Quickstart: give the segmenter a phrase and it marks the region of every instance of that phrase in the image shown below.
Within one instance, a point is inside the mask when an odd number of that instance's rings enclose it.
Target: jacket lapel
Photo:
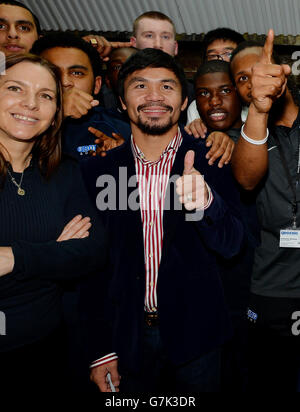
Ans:
[[[117,186],[117,203],[119,210],[120,220],[119,218],[120,230],[123,226],[123,230],[130,231],[130,238],[135,249],[135,253],[142,252],[144,257],[143,229],[139,204],[140,204],[134,157],[132,152],[131,143],[131,139],[129,139],[120,149],[115,151],[113,160],[118,167],[115,178],[118,183]]]
[[[161,263],[163,263],[165,256],[168,252],[169,247],[176,230],[178,224],[178,220],[185,212],[184,208],[179,201],[179,198],[176,192],[176,181],[178,177],[182,176],[184,167],[184,160],[186,152],[190,149],[192,149],[192,146],[189,141],[183,134],[183,139],[182,143],[177,152],[173,166],[171,172],[166,194],[166,200],[170,199],[169,204],[168,201],[165,204],[163,219],[164,236],[163,241],[163,247]]]

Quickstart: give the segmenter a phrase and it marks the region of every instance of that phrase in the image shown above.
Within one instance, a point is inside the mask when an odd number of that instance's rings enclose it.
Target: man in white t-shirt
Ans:
[[[203,61],[206,60],[208,61],[213,60],[221,60],[229,62],[231,55],[233,51],[239,44],[245,40],[243,36],[239,33],[231,29],[227,28],[219,28],[208,32],[205,36],[203,40]],[[204,138],[207,131],[206,126],[201,120],[196,104],[196,99],[189,106],[187,112],[187,124],[191,129],[192,134],[197,133]],[[197,121],[191,125],[189,124],[197,119]]]

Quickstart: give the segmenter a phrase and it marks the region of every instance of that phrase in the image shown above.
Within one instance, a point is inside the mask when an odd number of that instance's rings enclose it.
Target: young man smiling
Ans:
[[[120,113],[115,110],[107,110],[99,106],[99,101],[94,98],[99,93],[102,81],[101,74],[101,62],[97,51],[89,44],[80,37],[70,33],[62,33],[60,32],[44,36],[35,42],[31,51],[34,54],[40,55],[59,67],[61,76],[61,81],[63,89],[63,98],[65,122],[64,127],[63,139],[65,152],[81,159],[87,154],[95,152],[97,148],[95,144],[95,137],[89,128],[92,126],[110,135],[114,132],[119,133],[126,139],[130,129],[127,119]],[[115,143],[117,138],[111,140]]]
[[[264,47],[241,47],[233,57],[231,64],[236,84],[244,83],[248,86],[240,89],[246,100],[251,96],[248,116],[235,149],[232,162],[235,175],[240,184],[247,190],[257,189],[257,209],[261,225],[261,243],[255,251],[255,258],[251,282],[251,294],[248,314],[250,335],[250,382],[255,382],[257,391],[286,393],[298,391],[300,362],[299,351],[299,335],[293,326],[300,307],[299,243],[294,240],[299,234],[300,211],[299,206],[299,148],[300,134],[299,95],[288,76],[291,71],[289,66],[275,63],[276,59],[273,52],[274,32],[270,29]]]
[[[205,159],[206,147],[183,132],[178,126],[178,119],[187,102],[186,82],[183,72],[172,57],[160,50],[146,49],[138,52],[125,62],[119,74],[119,93],[130,120],[132,135],[130,140],[104,158],[92,158],[82,164],[84,176],[92,199],[96,199],[111,240],[108,272],[92,280],[82,291],[82,303],[91,367],[91,377],[101,391],[110,392],[106,373],[111,372],[112,383],[123,392],[167,391],[176,389],[180,391],[216,391],[219,387],[219,347],[231,334],[216,262],[217,254],[227,258],[238,253],[243,236],[243,229],[236,210],[238,199],[228,168],[209,167]],[[105,206],[105,201],[96,185],[98,178],[104,174],[114,178],[116,193],[124,194],[124,186],[128,183],[128,193],[120,200],[129,204],[127,210]],[[136,207],[130,207],[130,199],[138,193],[139,194]],[[199,213],[205,217],[189,221],[194,213]],[[126,182],[119,176],[120,170],[130,181]],[[176,186],[170,183],[176,179]],[[120,384],[119,371],[122,377]]]
[[[239,254],[229,261],[219,260],[222,268],[222,282],[234,329],[234,337],[223,347],[222,356],[222,390],[228,390],[245,391],[248,380],[247,372],[248,368],[247,349],[247,323],[245,314],[248,306],[250,290],[250,281],[253,263],[254,251],[259,242],[259,227],[255,204],[255,196],[240,189],[243,219],[245,223],[247,238]],[[207,127],[209,132],[218,131],[227,133],[235,141],[239,140],[241,124],[241,104],[231,77],[229,62],[217,60],[211,60],[201,65],[195,77],[195,90],[198,110]]]
[[[203,55],[202,57],[204,62],[207,61],[217,60],[229,62],[231,55],[234,50],[240,43],[244,41],[243,36],[239,33],[231,29],[227,28],[218,28],[208,32],[204,37],[203,42]],[[189,106],[187,111],[188,125],[193,133],[195,128],[201,137],[205,137],[206,130],[206,126],[199,117],[199,113],[196,106],[196,101],[194,100]]]
[[[197,108],[201,117],[207,126],[209,132],[217,130],[224,131],[234,128],[240,128],[242,124],[241,117],[241,103],[231,79],[229,63],[222,61],[210,61],[200,66],[195,77],[195,88]]]

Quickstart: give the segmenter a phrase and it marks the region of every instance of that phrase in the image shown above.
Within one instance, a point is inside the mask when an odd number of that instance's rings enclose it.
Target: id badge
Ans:
[[[296,228],[297,229],[286,229],[280,230],[280,242],[279,247],[288,248],[300,248],[300,229]]]

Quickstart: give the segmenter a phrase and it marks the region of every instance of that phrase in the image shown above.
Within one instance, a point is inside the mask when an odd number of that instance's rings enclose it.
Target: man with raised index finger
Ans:
[[[286,65],[275,64],[273,50],[274,32],[270,29],[264,46],[258,55],[259,50],[245,49],[232,60],[236,67],[247,63],[246,59],[256,62],[252,69],[250,92],[252,98],[247,119],[233,155],[233,166],[236,177],[241,185],[248,190],[257,189],[257,210],[261,225],[261,244],[256,250],[252,276],[250,301],[248,314],[250,333],[250,375],[251,391],[255,385],[256,391],[273,392],[296,392],[299,376],[300,361],[299,352],[299,335],[296,322],[300,306],[300,278],[299,274],[300,260],[298,237],[300,233],[299,186],[299,152],[300,126],[298,93],[294,93],[288,78],[291,69]]]
[[[216,259],[217,255],[229,258],[238,253],[243,241],[243,228],[237,208],[239,201],[228,165],[223,169],[208,165],[205,159],[206,147],[189,136],[177,126],[180,113],[186,105],[186,85],[183,72],[171,56],[160,50],[146,49],[135,53],[122,67],[119,77],[119,87],[123,108],[127,110],[131,126],[131,139],[122,146],[108,153],[105,158],[92,158],[82,164],[83,172],[90,193],[97,205],[110,237],[110,261],[104,276],[95,278],[82,288],[82,308],[87,336],[87,344],[91,365],[91,378],[104,393],[111,391],[107,377],[109,371],[113,383],[121,392],[136,392],[177,390],[182,392],[197,391],[217,391],[219,387],[219,348],[230,335],[230,324],[223,296]],[[104,172],[108,178],[107,182],[102,181]]]

